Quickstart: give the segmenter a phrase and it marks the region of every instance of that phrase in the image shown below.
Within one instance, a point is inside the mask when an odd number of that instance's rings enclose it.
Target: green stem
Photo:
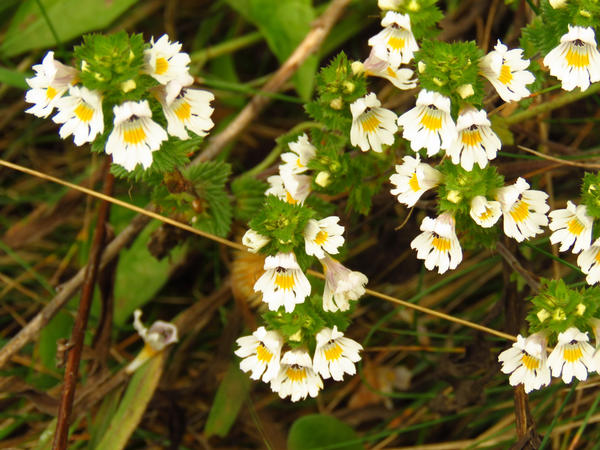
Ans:
[[[516,124],[536,116],[553,110],[591,95],[600,91],[600,83],[594,83],[584,92],[579,91],[573,92],[568,92],[558,96],[555,98],[540,105],[526,110],[508,117],[506,120],[507,125],[511,125]]]
[[[546,445],[551,435],[552,430],[554,429],[561,414],[568,401],[574,392],[575,391],[576,383],[573,383],[571,388],[565,397],[565,398],[559,409],[555,415],[549,427],[546,431],[543,439],[540,445],[539,449],[542,450]]]
[[[260,163],[240,176],[256,176],[271,165],[279,156],[283,150],[283,146],[278,144],[271,151]],[[313,128],[320,128],[324,127],[320,124],[315,122],[302,122],[297,125],[290,130],[287,134],[291,135]]]
[[[190,56],[192,63],[203,65],[208,60],[230,53],[232,53],[238,50],[252,45],[255,43],[260,42],[263,38],[261,32],[253,32],[246,35],[229,40],[193,53]]]

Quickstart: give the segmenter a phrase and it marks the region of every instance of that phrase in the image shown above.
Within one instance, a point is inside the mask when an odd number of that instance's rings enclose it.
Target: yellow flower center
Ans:
[[[525,221],[530,215],[529,210],[529,204],[522,200],[517,202],[517,204],[511,209],[510,214],[514,221],[518,223]]]
[[[324,350],[325,357],[327,361],[338,360],[342,353],[342,348],[336,343],[334,343],[328,348]]]
[[[433,239],[432,244],[435,249],[441,252],[449,252],[451,247],[451,243],[449,239],[437,236],[436,235]]]
[[[576,236],[579,236],[584,229],[584,225],[575,217],[573,217],[568,223],[568,224],[567,228],[570,233]]]
[[[146,139],[146,133],[140,125],[130,128],[124,130],[123,135],[123,139],[126,144],[138,144],[142,142]]]
[[[295,282],[294,277],[292,273],[283,272],[277,274],[275,279],[275,283],[280,289],[287,290],[292,290],[295,286]]]
[[[414,172],[411,177],[408,183],[410,188],[413,192],[416,192],[420,190],[421,188],[419,184],[416,172]]]
[[[388,39],[388,41],[387,45],[392,49],[396,51],[403,49],[405,45],[405,39],[400,38],[395,36],[393,36]]]
[[[297,202],[291,195],[287,190],[286,193],[286,202],[293,205],[297,204]]]
[[[57,90],[51,86],[49,86],[46,90],[46,95],[47,99],[51,100],[52,99],[57,95]]]
[[[513,79],[513,77],[510,66],[503,64],[501,67],[499,76],[498,77],[498,81],[503,84],[506,85],[510,83]]]
[[[180,121],[185,121],[185,120],[190,118],[191,116],[191,106],[187,101],[183,101],[176,107],[175,107],[174,111],[177,117]]]
[[[427,110],[421,118],[420,123],[426,128],[431,131],[436,131],[442,128],[442,119],[439,115],[435,114],[430,114]]]
[[[365,118],[361,121],[361,124],[363,128],[366,133],[371,133],[375,131],[381,123],[377,117],[372,113],[368,114],[367,114]]]
[[[301,159],[299,158],[297,158],[296,165],[297,163],[297,167],[301,168],[304,167],[302,163],[301,164]]]
[[[295,367],[291,366],[286,369],[286,374],[287,378],[291,380],[293,382],[298,382],[302,381],[307,377],[306,373],[306,369],[302,367]]]
[[[261,362],[269,363],[271,360],[273,356],[273,354],[266,348],[262,342],[257,345],[256,350],[257,359]]]
[[[572,363],[577,361],[583,357],[582,352],[578,345],[577,347],[569,347],[564,349],[563,357],[566,362]]]
[[[80,121],[84,122],[88,122],[92,119],[94,111],[90,106],[83,102],[82,102],[75,108],[74,113]]]
[[[528,354],[524,353],[522,356],[521,361],[524,367],[529,370],[535,370],[539,368],[540,366],[540,361],[536,358]]]
[[[314,240],[314,241],[317,245],[321,245],[325,243],[328,237],[328,233],[325,231],[322,230],[318,232]]]
[[[589,66],[589,57],[587,52],[581,52],[573,48],[569,48],[565,57],[568,65],[572,67],[581,68]]]
[[[397,74],[391,67],[387,67],[386,71],[387,75],[393,78],[397,78]]]
[[[169,62],[164,58],[160,57],[156,59],[156,65],[155,72],[157,75],[161,75],[165,73],[166,73],[169,67]]]
[[[485,209],[485,211],[479,215],[479,219],[482,221],[484,221],[492,217],[493,213],[493,211],[486,206]]]
[[[480,133],[478,129],[472,130],[464,130],[461,136],[461,140],[464,145],[472,147],[476,146],[482,142],[482,138]]]

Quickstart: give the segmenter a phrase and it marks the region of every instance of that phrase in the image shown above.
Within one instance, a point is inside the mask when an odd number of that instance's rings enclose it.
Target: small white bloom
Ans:
[[[251,335],[238,338],[236,341],[239,347],[234,353],[241,358],[240,367],[243,372],[251,371],[250,377],[254,380],[258,380],[262,377],[263,382],[269,382],[279,373],[280,365],[280,354],[283,343],[283,339],[280,333],[276,331],[267,331],[262,325]]]
[[[488,119],[485,111],[472,108],[466,108],[459,114],[457,122],[457,138],[449,147],[445,152],[451,157],[454,164],[460,164],[466,171],[471,171],[475,162],[483,169],[487,166],[489,160],[494,159],[501,146],[501,141],[491,128],[491,123]]]
[[[352,146],[358,146],[363,151],[367,151],[371,149],[376,152],[382,152],[382,144],[391,145],[394,143],[394,134],[398,129],[396,122],[397,117],[395,113],[382,107],[375,93],[370,93],[352,103],[350,107],[353,118],[350,138]]]
[[[64,139],[73,134],[75,145],[80,146],[87,142],[92,142],[98,134],[102,134],[104,130],[104,120],[102,108],[102,100],[101,95],[97,92],[91,91],[84,87],[77,87],[73,86],[69,88],[69,95],[62,97],[57,100],[56,105],[58,112],[52,119],[55,123],[63,124],[59,131],[60,138]]]
[[[37,64],[32,67],[35,73],[35,77],[26,79],[27,83],[31,89],[26,92],[25,101],[35,105],[26,110],[26,112],[41,118],[47,117],[53,110],[58,100],[69,88],[75,81],[77,77],[77,70],[54,60],[54,51],[49,51],[45,56],[41,64]]]
[[[404,0],[378,0],[378,5],[379,9],[384,10],[397,10],[404,2]]]
[[[374,50],[379,58],[388,61],[390,65],[396,68],[403,63],[409,63],[413,58],[414,53],[419,47],[411,30],[410,18],[407,14],[402,14],[392,11],[388,11],[380,23],[385,28],[374,36],[369,39],[368,43]]]
[[[395,165],[396,173],[390,176],[390,182],[397,187],[391,190],[391,195],[397,195],[398,201],[410,207],[414,206],[424,192],[438,185],[442,179],[442,175],[439,171],[427,164],[420,162],[420,157],[417,153],[416,158],[409,156],[404,156],[402,165]]]
[[[498,40],[494,50],[483,57],[480,63],[480,68],[484,77],[488,79],[494,87],[501,98],[506,102],[517,101],[530,95],[530,91],[525,86],[534,82],[535,78],[532,73],[526,70],[529,65],[529,59],[522,59],[523,49],[518,49],[508,50],[508,47]]]
[[[298,203],[303,204],[311,191],[311,185],[312,177],[308,175],[297,174],[290,170],[289,166],[281,165],[280,168],[280,174],[285,191]],[[290,202],[286,196],[286,201]]]
[[[105,150],[107,154],[113,155],[113,162],[122,166],[128,171],[132,171],[139,162],[146,170],[152,163],[152,153],[160,148],[162,142],[168,139],[167,132],[151,119],[152,115],[148,102],[144,100],[139,102],[126,102],[113,108],[114,116],[114,128],[107,141]]]
[[[167,131],[170,135],[175,136],[183,140],[189,139],[189,135],[186,128],[199,136],[206,136],[214,124],[210,117],[214,109],[210,106],[210,102],[214,99],[214,95],[208,91],[195,89],[191,89],[178,85],[175,81],[168,84],[178,86],[178,91],[170,102],[167,96],[167,90],[163,89],[159,91],[158,98],[162,106],[167,122]]]
[[[306,172],[308,169],[307,165],[315,156],[316,152],[316,148],[310,143],[306,134],[303,134],[294,142],[289,143],[290,152],[282,153],[281,158],[284,163],[279,170],[282,172],[290,172],[294,174],[298,174]]]
[[[529,185],[523,178],[519,177],[514,185],[501,188],[497,190],[496,198],[501,203],[504,220],[504,231],[507,236],[511,237],[520,242],[543,232],[541,226],[548,226],[548,219],[545,214],[550,209],[546,201],[549,195],[544,192],[537,190],[530,190]]]
[[[174,80],[185,86],[189,85],[193,83],[193,79],[188,72],[188,65],[190,61],[189,55],[181,50],[182,45],[178,42],[171,43],[166,33],[155,42],[153,36],[151,39],[151,48],[144,51],[145,67],[146,72],[160,83],[165,85],[169,82]]]
[[[425,261],[425,267],[429,270],[433,270],[434,267],[438,267],[438,271],[441,275],[449,269],[454,270],[462,260],[462,250],[455,232],[455,219],[448,213],[443,213],[435,219],[429,217],[425,217],[420,227],[422,232],[411,243],[411,248],[417,250],[417,258]]]
[[[333,329],[327,328],[323,328],[316,336],[316,348],[313,360],[313,369],[320,374],[323,379],[327,379],[332,378],[336,381],[342,381],[344,373],[351,375],[356,373],[355,365],[360,359],[359,352],[363,349],[362,345],[351,339],[344,337],[343,333],[338,331],[335,325]]]
[[[311,286],[308,280],[298,264],[295,255],[292,253],[279,253],[274,256],[268,256],[265,260],[264,268],[265,272],[256,282],[254,286],[254,291],[263,293],[263,301],[267,303],[270,310],[275,311],[284,305],[286,312],[291,313],[294,309],[296,304],[304,303],[305,298],[311,293]]]
[[[325,252],[332,254],[336,254],[339,252],[338,247],[342,246],[344,242],[343,234],[344,232],[344,227],[338,224],[340,218],[336,216],[331,216],[318,221],[313,219],[309,220],[304,231],[305,249],[307,255],[312,255],[320,259],[325,258]]]
[[[242,238],[243,245],[247,247],[250,253],[256,253],[270,241],[270,239],[266,237],[252,229],[248,229]]]
[[[134,311],[134,320],[133,325],[145,344],[142,350],[138,355],[125,369],[127,373],[131,374],[145,362],[169,345],[178,341],[178,332],[176,326],[170,323],[159,320],[153,323],[149,329],[144,326],[141,321],[142,311],[138,309]]]
[[[440,148],[447,149],[456,139],[457,135],[456,126],[452,119],[450,112],[451,104],[450,99],[436,92],[423,89],[419,93],[416,102],[416,106],[402,115],[398,119],[398,125],[403,127],[403,138],[410,141],[412,150],[416,151],[422,148],[427,148],[427,156],[432,156],[438,153]]]
[[[600,81],[600,52],[598,51],[593,28],[568,25],[568,32],[561,37],[560,44],[548,53],[542,62],[550,69],[550,73],[561,81],[563,90],[571,91],[576,87],[580,87],[581,91],[585,91],[592,82]]]
[[[326,277],[323,298],[323,309],[330,312],[345,311],[350,308],[349,301],[358,300],[365,292],[365,286],[368,281],[367,277],[359,271],[352,271],[328,255],[324,258],[320,260]]]
[[[592,240],[592,232],[593,218],[588,215],[586,205],[581,205],[577,206],[569,200],[566,209],[561,209],[550,212],[549,216],[551,220],[549,227],[553,232],[550,238],[552,244],[560,243],[561,247],[558,249],[562,252],[566,251],[574,244],[572,251],[575,254],[587,249],[591,246]]]
[[[541,333],[537,333],[525,338],[520,335],[517,336],[517,342],[510,348],[504,351],[499,355],[498,359],[502,366],[501,371],[506,374],[511,374],[509,382],[513,387],[523,383],[526,393],[539,389],[550,384],[551,379],[550,370],[547,360],[547,354],[546,347],[547,343],[545,335]]]
[[[416,87],[417,83],[417,79],[413,78],[414,72],[408,68],[395,68],[386,61],[377,57],[374,50],[371,50],[369,57],[365,61],[362,68],[368,76],[375,76],[387,79],[389,81],[398,89],[405,90]]]
[[[475,196],[471,202],[470,215],[477,224],[484,228],[489,228],[496,224],[502,213],[500,202],[487,200],[484,196]]]
[[[591,285],[598,283],[600,280],[600,237],[591,246],[580,253],[577,259],[577,264],[581,269],[584,274],[586,274],[586,282]]]
[[[277,392],[282,399],[291,396],[291,401],[295,402],[304,399],[309,395],[312,397],[316,397],[320,389],[323,389],[323,382],[317,373],[313,370],[311,359],[306,349],[300,348],[285,352],[281,360],[281,366],[278,375],[271,382],[271,388],[273,392]]]
[[[589,343],[588,332],[584,333],[573,327],[558,335],[558,343],[551,353],[548,359],[548,363],[552,371],[552,376],[558,377],[562,376],[564,383],[570,383],[574,375],[581,382],[587,379],[588,372],[592,372],[596,370],[593,360],[594,349]]]

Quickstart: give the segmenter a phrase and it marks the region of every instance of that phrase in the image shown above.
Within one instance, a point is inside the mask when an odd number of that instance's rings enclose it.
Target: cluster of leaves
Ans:
[[[568,31],[568,25],[587,27],[596,27],[600,20],[600,3],[595,0],[570,0],[561,7],[556,9],[551,6],[549,0],[541,0],[537,16],[522,32],[521,45],[525,49],[527,57],[535,55],[538,51],[545,55],[551,50],[559,44],[560,37]]]
[[[591,330],[590,323],[593,318],[597,317],[600,306],[600,287],[589,287],[579,290],[568,287],[563,280],[552,280],[542,279],[540,291],[535,297],[531,298],[533,306],[527,317],[530,328],[530,333],[544,331],[553,333],[555,336],[571,327],[575,327],[582,331]]]
[[[484,93],[482,81],[479,75],[479,62],[483,55],[482,50],[478,48],[474,41],[449,43],[424,39],[421,43],[421,49],[415,53],[415,59],[419,67],[418,74],[420,84],[422,88],[440,93],[451,99],[452,113],[455,119],[461,106],[465,103],[481,107]]]
[[[583,178],[583,183],[581,189],[581,195],[583,204],[585,204],[588,214],[595,219],[600,219],[600,174],[594,173],[586,172]]]
[[[437,5],[437,0],[411,0],[404,2],[398,6],[398,12],[409,15],[411,22],[411,29],[416,39],[421,40],[422,38],[435,36],[439,31],[437,27],[438,22],[444,17],[442,12]]]

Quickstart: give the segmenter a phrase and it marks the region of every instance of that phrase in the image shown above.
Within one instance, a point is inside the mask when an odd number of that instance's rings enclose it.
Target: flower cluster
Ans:
[[[345,373],[353,376],[356,372],[355,363],[360,360],[359,352],[363,349],[360,344],[347,337],[334,326],[333,330],[325,327],[316,334],[316,347],[312,359],[306,347],[300,347],[285,351],[281,357],[284,344],[283,336],[278,331],[268,331],[263,327],[259,327],[252,335],[239,338],[237,342],[239,349],[234,353],[242,359],[240,366],[244,372],[251,372],[250,377],[254,380],[262,379],[265,383],[269,383],[272,391],[278,393],[281,398],[290,397],[293,402],[304,399],[308,396],[315,397],[323,386],[323,379],[331,378],[336,381],[342,381]]]
[[[64,139],[72,135],[76,146],[102,140],[104,151],[112,157],[114,163],[131,172],[139,163],[145,170],[152,165],[153,155],[171,135],[183,141],[190,138],[188,130],[198,136],[205,136],[214,125],[210,117],[213,111],[210,102],[215,98],[211,92],[190,88],[195,79],[188,73],[189,55],[181,51],[181,43],[170,41],[167,35],[146,45],[137,34],[129,38],[124,32],[109,37],[98,35],[85,36],[84,45],[75,51],[80,70],[55,60],[53,51],[47,53],[41,64],[33,66],[35,76],[26,80],[31,89],[27,91],[25,101],[34,105],[25,111],[41,118],[48,117],[56,107],[58,112],[51,120],[60,125],[59,136]],[[154,103],[160,104],[166,123],[166,127],[154,121],[152,112]],[[112,110],[113,119],[105,118],[105,112]]]

